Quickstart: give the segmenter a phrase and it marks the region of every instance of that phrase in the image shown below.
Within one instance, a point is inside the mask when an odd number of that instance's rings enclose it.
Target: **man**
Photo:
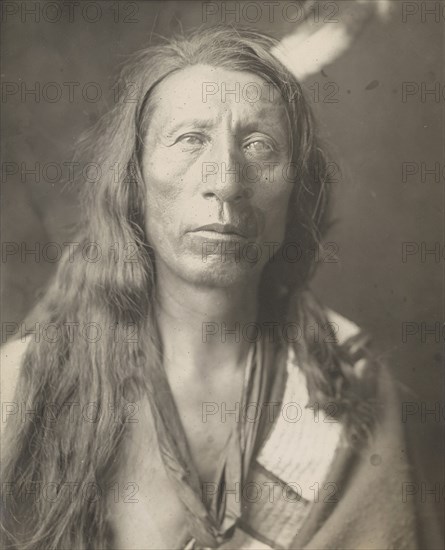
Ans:
[[[33,418],[12,413],[7,428],[3,524],[5,541],[14,548],[367,548],[415,548],[421,544],[411,501],[402,502],[401,487],[412,480],[403,437],[397,422],[397,400],[389,378],[371,359],[356,326],[318,304],[308,288],[320,239],[327,225],[329,189],[325,160],[316,137],[310,112],[297,80],[269,53],[275,42],[262,34],[218,26],[141,51],[124,71],[121,90],[137,90],[137,101],[122,100],[85,144],[101,167],[102,179],[84,191],[85,218],[80,229],[79,247],[65,257],[42,302],[39,319],[56,328],[57,337],[10,344],[4,348],[5,401],[18,402]],[[85,420],[85,405],[93,404],[96,415]],[[83,329],[95,326],[100,338]]]

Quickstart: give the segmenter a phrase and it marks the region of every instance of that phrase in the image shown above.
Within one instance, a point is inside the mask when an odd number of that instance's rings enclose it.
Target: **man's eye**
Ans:
[[[273,151],[273,148],[271,144],[262,140],[255,140],[245,145],[246,149],[252,152],[268,152]]]
[[[180,143],[184,145],[195,146],[199,146],[204,144],[204,138],[201,136],[194,134],[186,134],[181,136],[177,139],[177,143]]]

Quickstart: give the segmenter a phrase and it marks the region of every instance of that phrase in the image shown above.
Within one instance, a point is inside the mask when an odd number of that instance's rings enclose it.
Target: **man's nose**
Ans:
[[[243,159],[233,140],[223,140],[223,142],[218,144],[210,151],[206,159],[203,160],[202,177],[202,193],[205,198],[216,198],[223,202],[239,202],[244,198],[248,197],[248,193],[243,176]]]

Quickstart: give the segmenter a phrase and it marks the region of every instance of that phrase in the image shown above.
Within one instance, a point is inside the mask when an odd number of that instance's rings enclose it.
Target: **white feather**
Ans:
[[[317,73],[344,53],[352,44],[357,35],[369,18],[376,15],[383,19],[387,18],[390,8],[390,0],[352,0],[342,4],[343,10],[338,16],[338,22],[316,23],[308,16],[295,32],[283,38],[277,47],[272,49],[272,54],[277,57],[300,81],[313,74]]]
[[[312,74],[319,72],[325,66],[333,61],[347,49],[352,41],[352,37],[348,35],[347,30],[343,27],[325,26],[316,32],[306,37],[298,34],[288,36],[283,39],[277,47],[272,49],[272,54],[280,60],[297,78],[301,80]]]

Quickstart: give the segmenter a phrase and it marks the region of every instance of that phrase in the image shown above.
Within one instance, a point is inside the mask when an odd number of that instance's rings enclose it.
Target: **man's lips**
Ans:
[[[193,229],[191,232],[212,232],[218,234],[230,235],[234,235],[240,237],[247,238],[247,232],[244,228],[231,224],[226,224],[215,223],[206,225]]]

